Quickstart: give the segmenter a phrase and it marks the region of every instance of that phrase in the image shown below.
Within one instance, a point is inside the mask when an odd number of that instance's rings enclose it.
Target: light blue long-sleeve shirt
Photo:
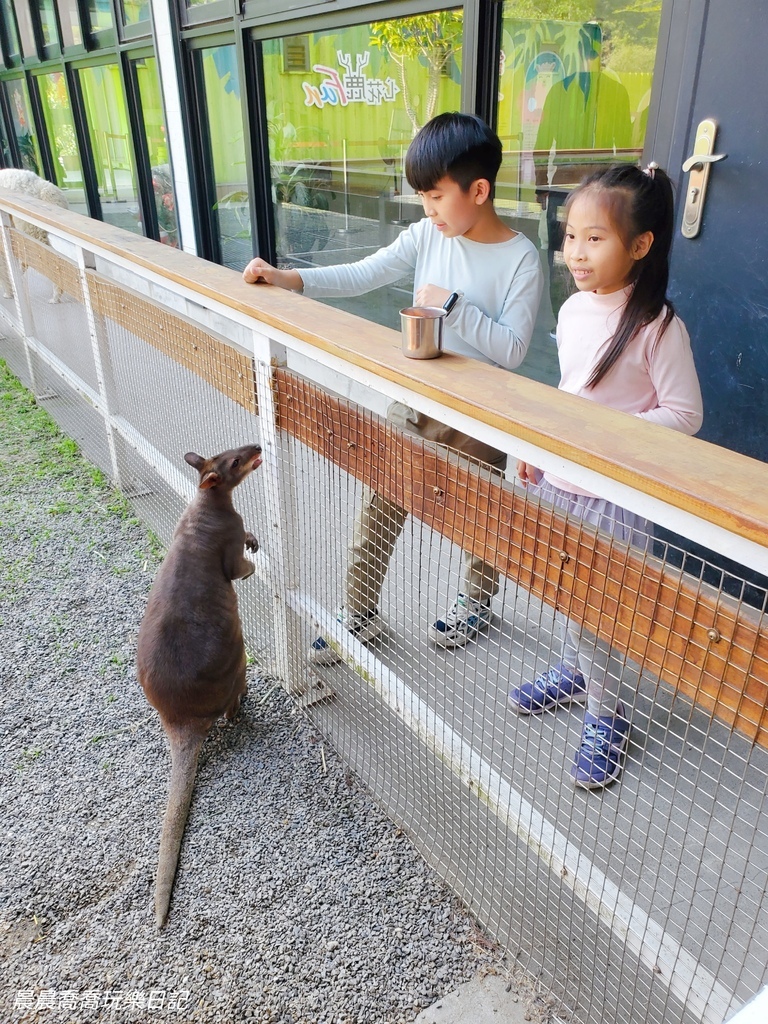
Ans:
[[[538,250],[521,232],[505,242],[481,243],[460,236],[447,238],[425,218],[409,226],[390,245],[355,263],[299,270],[304,285],[303,294],[313,298],[355,296],[397,281],[414,271],[414,299],[419,288],[428,284],[464,293],[445,320],[444,349],[510,369],[519,367],[528,350],[543,288],[543,275]]]

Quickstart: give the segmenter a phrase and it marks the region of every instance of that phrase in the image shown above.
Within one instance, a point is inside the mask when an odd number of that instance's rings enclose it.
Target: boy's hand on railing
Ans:
[[[540,483],[543,477],[541,470],[529,463],[519,460],[517,464],[517,474],[523,485],[526,486],[530,483],[537,485]]]
[[[242,275],[245,282],[250,284],[262,282],[289,290],[303,292],[303,281],[297,270],[282,270],[274,267],[261,258],[255,258],[245,268]]]

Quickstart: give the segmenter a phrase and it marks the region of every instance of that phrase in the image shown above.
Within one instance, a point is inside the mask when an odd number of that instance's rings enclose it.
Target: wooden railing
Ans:
[[[763,747],[768,745],[768,623],[762,614],[662,561],[620,546],[605,536],[524,499],[511,485],[445,453],[425,452],[421,443],[403,436],[323,390],[278,370],[273,379],[280,427],[462,546],[482,556],[504,575],[587,628]],[[398,333],[279,289],[245,285],[234,272],[108,226],[31,201],[16,205],[10,198],[3,205],[13,212],[33,211],[37,218],[193,294],[202,307],[208,303],[326,360],[342,364],[447,418],[454,414],[493,444],[557,470],[567,461],[572,480],[584,471],[608,490],[623,487],[658,511],[697,526],[695,539],[764,571],[768,561],[768,466],[735,453],[584,401],[482,363],[449,354],[437,361],[413,362],[402,357]],[[253,358],[189,319],[87,272],[95,312],[114,320],[200,376],[251,411],[256,409]],[[80,298],[80,278],[72,262],[13,230],[13,252],[23,265],[39,268],[68,292]]]

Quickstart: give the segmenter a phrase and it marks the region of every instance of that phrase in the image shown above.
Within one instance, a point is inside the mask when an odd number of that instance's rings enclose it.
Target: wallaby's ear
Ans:
[[[212,470],[202,475],[199,485],[199,489],[209,489],[218,485],[221,481],[220,475]]]
[[[185,461],[199,472],[207,461],[201,456],[193,452],[187,452],[184,457]]]

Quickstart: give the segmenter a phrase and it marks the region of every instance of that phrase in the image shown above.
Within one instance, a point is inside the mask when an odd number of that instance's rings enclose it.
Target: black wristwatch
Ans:
[[[461,292],[453,291],[449,296],[445,302],[443,308],[448,315],[450,313],[458,300],[461,296]]]

